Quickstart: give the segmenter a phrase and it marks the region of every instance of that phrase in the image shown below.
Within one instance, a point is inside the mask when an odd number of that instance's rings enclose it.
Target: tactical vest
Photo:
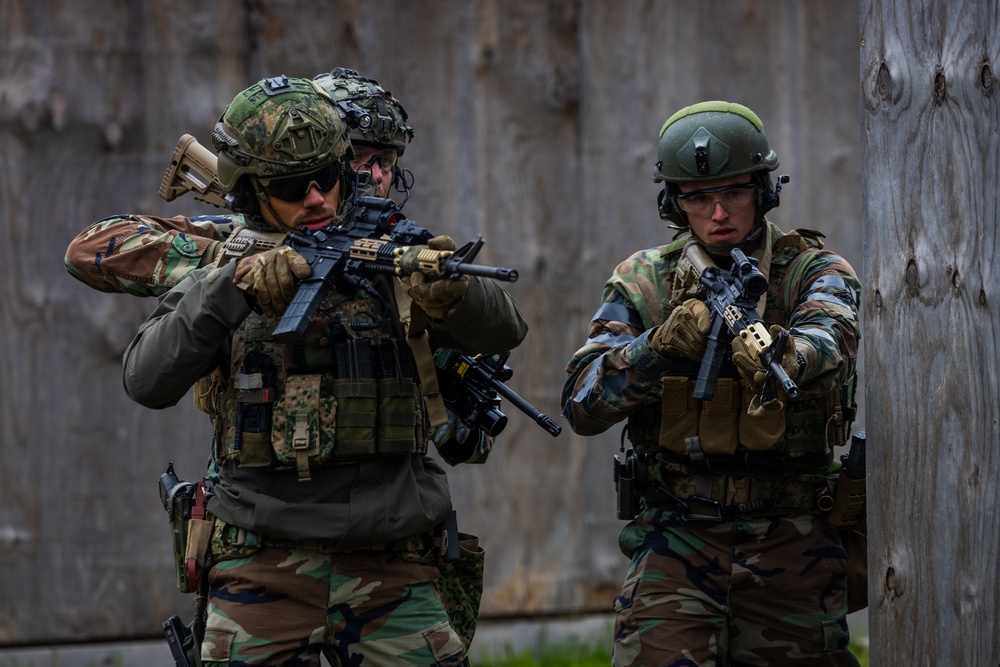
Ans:
[[[277,322],[254,311],[234,333],[227,381],[222,384],[216,419],[216,458],[220,463],[235,462],[240,466],[297,470],[300,480],[309,480],[311,469],[381,457],[426,453],[427,439],[422,398],[410,351],[404,339],[388,280],[375,280],[382,287],[375,296],[363,290],[349,296],[332,292],[324,301],[300,342],[283,344],[269,337]]]
[[[654,456],[664,451],[682,457],[718,454],[729,455],[750,451],[782,454],[794,466],[796,459],[806,468],[829,458],[834,447],[845,444],[854,411],[854,369],[849,367],[841,376],[847,378],[842,385],[829,391],[816,388],[801,390],[798,398],[792,401],[780,391],[779,398],[784,407],[761,416],[749,416],[747,409],[754,394],[731,362],[731,351],[727,346],[712,400],[695,399],[693,395],[699,364],[682,362],[672,365],[671,374],[659,378],[660,403],[636,411],[628,421],[628,436],[637,452]],[[765,308],[762,318],[768,326],[775,324],[787,325],[786,314],[791,308],[785,301],[781,288],[790,264],[800,254],[812,248],[822,248],[822,236],[809,230],[796,230],[777,239],[773,246]],[[689,296],[690,292],[679,293],[678,265],[687,236],[669,245],[664,253],[674,285],[673,308]]]

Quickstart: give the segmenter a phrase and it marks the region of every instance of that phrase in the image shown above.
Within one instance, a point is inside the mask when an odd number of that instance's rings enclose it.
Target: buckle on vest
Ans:
[[[310,446],[309,431],[308,415],[304,414],[296,414],[293,434],[292,439],[292,445],[293,449],[298,451],[303,450],[308,450]]]

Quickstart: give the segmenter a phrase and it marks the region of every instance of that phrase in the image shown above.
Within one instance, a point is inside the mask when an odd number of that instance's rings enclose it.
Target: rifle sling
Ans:
[[[409,316],[406,328],[406,341],[411,350],[427,408],[428,422],[431,427],[436,428],[448,422],[448,416],[438,382],[437,371],[426,330],[427,316],[423,309],[407,297],[406,299],[399,299],[397,290],[397,303],[409,303]]]

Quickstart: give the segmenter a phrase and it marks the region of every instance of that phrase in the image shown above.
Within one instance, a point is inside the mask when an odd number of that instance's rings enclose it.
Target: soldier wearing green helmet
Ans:
[[[205,608],[196,613],[194,632],[202,666],[318,664],[321,652],[331,664],[464,665],[471,629],[455,625],[454,600],[468,604],[474,625],[479,590],[443,590],[457,581],[438,559],[444,543],[441,529],[454,515],[445,471],[427,452],[429,443],[451,446],[454,434],[429,423],[427,387],[407,335],[420,317],[432,348],[443,346],[477,355],[511,350],[523,340],[527,327],[511,297],[492,279],[410,281],[385,275],[335,287],[323,301],[301,340],[286,344],[270,335],[310,265],[276,235],[250,233],[247,229],[276,232],[317,230],[339,221],[349,203],[351,144],[348,128],[333,98],[312,80],[281,76],[261,80],[235,96],[212,132],[220,181],[238,214],[215,217],[232,230],[212,262],[186,273],[160,302],[126,349],[122,376],[129,397],[148,408],[161,409],[175,405],[193,386],[197,405],[212,418],[213,434],[208,475],[198,484],[181,563],[185,593],[196,589]],[[456,447],[476,463],[488,455],[488,440],[470,440]],[[455,567],[481,568],[481,549],[463,552]],[[427,245],[455,249],[450,237],[435,237]],[[149,216],[124,216],[144,224],[169,224]]]
[[[164,293],[196,268],[210,264],[234,228],[230,216],[203,215],[190,217],[117,216],[96,222],[78,235],[69,245],[64,262],[69,274],[99,291],[128,293],[138,296],[157,296]],[[314,77],[313,81],[334,103],[345,123],[350,149],[341,182],[347,198],[355,193],[387,198],[393,190],[403,195],[401,208],[409,194],[413,178],[397,161],[415,134],[402,103],[375,80],[364,77],[354,70],[338,67]],[[236,188],[233,200],[237,213],[257,214],[261,201],[254,192]],[[238,174],[245,167],[220,155],[219,176],[235,187]],[[227,145],[223,134],[212,139]]]
[[[778,206],[781,184],[789,181],[786,175],[779,176],[777,186],[772,185],[770,174],[780,165],[776,153],[769,148],[761,120],[755,113],[743,105],[718,101],[710,101],[683,108],[666,120],[660,131],[657,160],[653,173],[653,181],[666,183],[657,200],[661,218],[682,227],[689,227],[685,207],[701,199],[700,195],[683,197],[679,185],[750,175],[738,181],[754,184],[752,188],[730,190],[727,196],[739,200],[752,196],[755,200],[753,239],[763,231],[765,213]],[[716,244],[707,244],[707,248],[716,254],[725,253],[729,248],[741,245],[744,239],[736,243],[721,247]]]
[[[833,448],[844,444],[853,418],[860,284],[847,260],[823,248],[823,234],[803,228],[785,233],[765,215],[779,204],[780,175],[774,185],[770,175],[779,165],[757,114],[741,104],[709,100],[683,108],[668,118],[660,130],[653,181],[664,184],[658,203],[659,214],[678,232],[672,242],[635,253],[617,266],[604,288],[602,303],[590,323],[587,340],[568,362],[562,413],[577,434],[598,434],[624,421],[627,443],[615,466],[619,518],[627,520],[618,542],[631,564],[615,604],[614,667],[661,665],[853,665],[845,615],[864,604],[848,596],[848,559],[841,536],[827,520],[834,483]],[[712,325],[724,318],[706,305],[713,270],[734,273],[734,248],[751,258],[768,282],[754,313],[769,340],[786,342],[771,358],[797,387],[797,392],[764,390],[771,370],[748,340],[734,335],[728,344]],[[708,349],[721,352],[713,393],[703,392],[702,371]]]

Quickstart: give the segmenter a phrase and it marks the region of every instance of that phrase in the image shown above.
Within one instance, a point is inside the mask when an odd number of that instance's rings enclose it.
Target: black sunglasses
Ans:
[[[311,172],[270,179],[259,179],[265,193],[269,196],[288,202],[297,202],[304,199],[314,184],[321,192],[326,193],[336,185],[340,177],[340,162],[332,162],[327,165]]]

